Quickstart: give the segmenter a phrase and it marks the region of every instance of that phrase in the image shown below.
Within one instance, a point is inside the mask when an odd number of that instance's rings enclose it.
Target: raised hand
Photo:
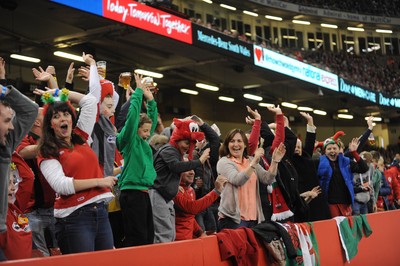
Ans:
[[[253,125],[255,120],[256,119],[251,118],[250,116],[246,116],[245,120],[246,124],[251,125]]]
[[[248,106],[246,106],[247,111],[250,113],[255,120],[261,120],[261,116],[258,111],[257,109],[253,110]]]
[[[5,61],[1,56],[0,58],[0,79],[5,79],[5,73],[6,75],[5,66]]]
[[[82,56],[82,58],[87,65],[89,65],[89,66],[94,64],[95,66],[96,62],[91,54],[85,54],[83,51]]]
[[[274,151],[272,155],[272,160],[278,162],[282,161],[281,160],[284,156],[286,152],[286,148],[284,144],[282,143],[280,143],[280,144]]]
[[[313,118],[309,113],[301,112],[300,111],[300,115],[301,115],[307,120],[307,124],[311,126],[315,125],[313,123]]]
[[[141,89],[143,90],[143,94],[147,101],[153,100],[154,98],[154,97],[150,90],[151,85],[150,83],[146,83],[146,81],[147,80],[143,79],[143,76],[135,73],[134,74],[136,85],[136,87]]]
[[[49,73],[54,76],[56,75],[56,71],[54,66],[50,65],[46,68],[45,72]]]
[[[43,81],[47,82],[53,77],[51,73],[47,72],[41,67],[39,65],[39,70],[35,68],[32,68],[33,75],[34,75],[36,80]]]
[[[282,114],[282,111],[279,105],[277,107],[273,106],[268,106],[267,109],[272,112],[276,114],[276,115],[281,114]]]
[[[196,115],[193,115],[189,118],[194,121],[200,126],[201,126],[205,123],[204,122],[201,118]]]
[[[207,159],[209,159],[210,148],[206,148],[208,149],[205,149],[199,159],[202,164],[204,164],[205,163]]]
[[[373,121],[374,116],[373,118],[373,116],[369,116],[367,120],[368,129],[372,130],[374,126]]]
[[[351,142],[349,144],[349,151],[351,152],[356,151],[360,143],[358,138],[353,138]]]
[[[83,66],[81,66],[78,70],[78,74],[81,76],[82,80],[83,80],[88,82],[89,81],[90,71],[89,67]]]
[[[72,84],[73,81],[75,68],[74,67],[74,62],[72,62],[69,67],[67,72],[66,81],[68,83]]]
[[[128,86],[126,90],[125,89],[125,93],[126,101],[129,101],[131,96],[134,92],[134,91],[131,86]]]
[[[150,101],[154,99],[154,96],[150,89],[152,87],[146,84],[143,90],[144,92],[144,96],[148,102],[149,101]]]

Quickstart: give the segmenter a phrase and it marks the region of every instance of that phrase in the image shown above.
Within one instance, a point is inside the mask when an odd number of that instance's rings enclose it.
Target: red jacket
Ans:
[[[236,263],[234,265],[242,266],[251,265],[258,265],[258,251],[257,249],[258,243],[254,233],[252,229],[243,227],[236,229],[224,229],[216,235],[218,239],[219,246],[221,258],[222,260],[226,260],[232,257]]]
[[[201,235],[202,231],[201,227],[197,223],[195,219],[195,215],[201,212],[206,209],[219,197],[218,193],[213,190],[200,199],[196,201],[195,190],[190,186],[185,186],[181,185],[183,188],[184,192],[179,191],[173,200],[175,205],[176,213],[176,217],[175,221],[176,227],[176,240],[184,240],[191,239],[195,236],[198,237]]]
[[[14,163],[17,169],[12,169],[12,175],[18,180],[13,181],[18,183],[16,185],[15,200],[14,204],[21,210],[24,214],[29,206],[30,206],[33,192],[34,182],[34,174],[31,169],[25,161],[15,151],[12,156],[12,163]]]
[[[32,211],[32,208],[49,208],[54,206],[55,199],[56,195],[54,191],[50,186],[47,181],[44,177],[40,170],[36,159],[30,159],[25,161],[34,172],[35,178],[35,187],[32,187],[31,200],[30,198],[29,204],[25,207],[28,209],[21,209],[24,213]],[[24,138],[16,149],[17,154],[24,148],[30,145],[38,145],[39,137],[30,132]],[[36,202],[36,199],[39,199],[40,202]]]
[[[394,199],[395,200],[400,199],[400,185],[398,181],[398,179],[400,175],[400,173],[397,167],[395,166],[391,166],[390,168],[384,171],[384,174],[392,190],[392,192],[388,197],[389,202],[392,203]]]
[[[14,152],[12,156],[12,162],[15,166],[11,170],[15,183],[16,181],[15,200],[14,204],[10,202],[8,204],[7,221],[6,219],[7,231],[0,235],[0,247],[4,252],[5,256],[9,260],[30,258],[32,255],[32,234],[28,222],[28,218],[24,216],[23,211],[26,207],[30,199],[33,188],[33,182],[34,176],[32,171],[23,159],[18,154]]]

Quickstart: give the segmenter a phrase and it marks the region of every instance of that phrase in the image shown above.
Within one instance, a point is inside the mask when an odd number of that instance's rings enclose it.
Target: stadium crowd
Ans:
[[[372,116],[367,121],[366,130],[361,137],[355,136],[347,146],[339,139],[345,133],[340,131],[333,136],[324,136],[324,141],[316,142],[317,128],[310,114],[302,112],[307,130],[305,140],[300,140],[290,128],[289,121],[279,107],[269,107],[267,111],[274,113],[275,121],[264,121],[261,113],[247,106],[248,115],[245,120],[252,130],[248,133],[238,128],[232,129],[222,140],[217,125],[210,125],[195,114],[174,119],[171,125],[163,125],[154,96],[158,92],[151,79],[134,74],[135,90],[122,72],[116,85],[105,78],[105,71],[91,55],[83,53],[82,58],[87,65],[78,69],[79,75],[87,82],[88,94],[82,94],[74,91],[75,64],[70,65],[65,79],[56,76],[54,67],[32,69],[33,76],[44,86],[35,90],[37,105],[12,86],[7,84],[5,61],[0,57],[0,82],[2,86],[0,98],[0,146],[7,161],[2,161],[1,176],[7,190],[1,196],[5,198],[1,220],[1,256],[3,260],[74,253],[168,242],[195,238],[229,229],[252,228],[269,222],[282,223],[304,222],[397,209],[400,203],[400,155],[398,150],[378,150],[367,141],[374,127]],[[72,104],[81,107],[78,114]]]

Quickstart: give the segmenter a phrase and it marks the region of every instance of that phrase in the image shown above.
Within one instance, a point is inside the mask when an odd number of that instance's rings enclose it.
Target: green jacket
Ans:
[[[117,137],[117,146],[124,158],[124,168],[118,182],[121,190],[131,189],[138,190],[146,190],[151,186],[152,186],[157,175],[153,165],[153,157],[152,150],[148,142],[140,137],[137,132],[139,123],[143,94],[143,90],[137,87],[130,100],[130,105],[125,125]],[[156,102],[154,100],[147,102],[147,114],[152,121],[151,133],[152,135],[157,125],[158,112]]]

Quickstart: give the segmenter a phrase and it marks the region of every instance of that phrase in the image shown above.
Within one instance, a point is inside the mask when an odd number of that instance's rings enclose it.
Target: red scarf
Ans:
[[[281,191],[279,187],[277,182],[276,181],[274,182],[268,186],[268,197],[272,207],[272,213],[271,220],[274,221],[281,221],[286,219],[294,215],[288,207]],[[263,156],[260,158],[262,159],[265,166],[265,169],[268,170],[270,166],[269,165],[265,157]]]

